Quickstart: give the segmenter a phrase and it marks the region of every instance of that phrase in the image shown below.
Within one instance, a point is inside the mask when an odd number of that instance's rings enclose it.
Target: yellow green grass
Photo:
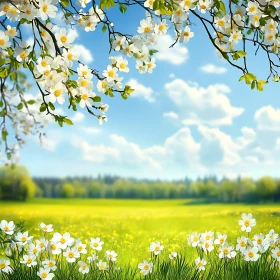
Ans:
[[[265,234],[272,228],[280,233],[280,205],[215,204],[206,204],[200,205],[190,204],[191,200],[166,200],[154,201],[132,200],[70,200],[36,199],[25,203],[7,202],[0,202],[0,220],[12,220],[16,223],[23,220],[31,235],[42,236],[38,226],[41,222],[53,224],[55,231],[63,233],[69,231],[74,238],[80,237],[84,242],[91,237],[99,237],[105,242],[104,249],[115,250],[119,255],[118,264],[129,262],[133,265],[150,256],[148,250],[151,241],[161,241],[165,247],[165,255],[174,250],[183,252],[189,250],[187,239],[188,234],[195,231],[201,232],[209,230],[228,234],[230,242],[235,244],[237,236],[243,235],[237,223],[242,212],[252,213],[258,222],[251,235],[261,232]]]

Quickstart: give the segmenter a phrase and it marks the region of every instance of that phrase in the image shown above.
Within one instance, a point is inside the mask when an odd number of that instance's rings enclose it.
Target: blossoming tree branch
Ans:
[[[76,111],[79,106],[98,119],[100,124],[108,120],[105,114],[110,106],[102,103],[102,95],[114,96],[118,93],[125,100],[134,91],[130,86],[123,84],[124,74],[129,72],[128,59],[130,57],[135,60],[135,64],[140,73],[152,73],[156,65],[154,55],[158,38],[168,33],[174,33],[174,42],[170,47],[178,43],[187,43],[195,34],[191,31],[193,21],[198,19],[220,57],[239,70],[241,74],[240,81],[244,80],[252,89],[263,90],[263,85],[271,80],[278,81],[279,55],[280,42],[278,32],[279,8],[280,0],[233,1],[207,0],[145,0],[101,0],[99,4],[92,0],[34,0],[1,0],[0,13],[0,108],[2,143],[8,158],[11,159],[14,150],[24,143],[24,134],[37,133],[42,137],[42,130],[51,117],[61,126],[65,123],[71,126],[72,122],[68,117],[57,113],[57,109],[65,103],[69,109]],[[65,23],[73,29],[77,27],[89,32],[103,32],[108,34],[108,53],[117,52],[117,56],[110,56],[110,62],[106,69],[92,69],[80,59],[80,52],[73,47],[75,40],[75,33],[57,25],[55,18],[62,13]],[[126,34],[124,30],[116,30],[107,13],[108,9],[119,9],[120,13],[126,13],[130,7],[136,5],[142,8],[144,17],[134,35]],[[247,51],[249,47],[256,54],[263,52],[267,60],[267,76],[258,79],[250,69]],[[37,86],[40,96],[35,100],[26,94],[33,83]],[[10,146],[7,139],[10,134],[15,135],[16,145]],[[24,30],[28,26],[31,31],[31,41],[24,37]]]

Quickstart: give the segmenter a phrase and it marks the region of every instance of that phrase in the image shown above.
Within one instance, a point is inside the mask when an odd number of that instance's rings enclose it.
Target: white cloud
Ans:
[[[168,96],[175,104],[179,109],[180,113],[179,115],[184,125],[209,125],[213,126],[224,125],[228,125],[232,124],[232,119],[241,115],[245,109],[232,106],[229,99],[225,94],[230,92],[230,88],[223,84],[210,85],[207,88],[199,87],[199,85],[184,81],[179,79],[176,79],[171,82],[164,85]]]
[[[151,103],[154,102],[155,102],[155,98],[153,96],[152,97],[153,91],[151,87],[146,87],[142,84],[140,84],[137,80],[133,79],[130,79],[127,84],[128,84],[135,90],[132,94],[131,92],[131,97],[135,97],[142,98],[146,100]]]
[[[202,70],[202,71],[207,73],[214,74],[222,74],[228,71],[227,70],[226,68],[217,66],[213,64],[207,64],[199,68]]]
[[[264,106],[266,107],[262,107],[258,110],[256,112],[254,117],[257,122],[257,128],[261,130],[267,130],[276,131],[280,131],[280,109],[276,109],[271,106]]]
[[[172,72],[169,76],[169,78],[174,79],[175,78],[175,74],[173,73]]]
[[[167,112],[163,114],[163,117],[173,120],[179,120],[179,115],[173,112]]]
[[[90,63],[94,61],[94,59],[92,55],[92,52],[87,48],[83,45],[81,44],[74,44],[73,46],[74,50],[76,50],[80,52],[80,60],[85,63]]]
[[[178,65],[184,63],[188,58],[188,49],[180,44],[176,44],[176,45],[170,48],[170,47],[175,41],[170,35],[166,35],[158,38],[158,44],[155,46],[158,51],[155,55],[158,60],[166,61],[172,64]]]
[[[89,127],[83,127],[81,128],[82,130],[83,131],[87,134],[97,134],[101,133],[101,130],[97,128]]]
[[[84,120],[85,116],[83,113],[78,112],[77,111],[71,119],[75,125],[75,123],[83,122],[82,121]]]
[[[51,152],[54,152],[56,149],[56,141],[55,141],[51,138],[46,138],[48,137],[45,136],[41,137],[41,146],[45,149]]]

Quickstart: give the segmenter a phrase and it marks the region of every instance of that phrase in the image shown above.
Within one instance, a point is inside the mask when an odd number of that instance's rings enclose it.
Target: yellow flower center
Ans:
[[[240,244],[241,247],[244,247],[246,245],[244,241],[241,241]]]
[[[155,249],[155,251],[160,251],[160,247],[158,245]]]
[[[199,240],[197,236],[196,235],[193,239],[194,242],[197,242]]]
[[[27,261],[28,264],[31,264],[32,263],[32,259],[30,258],[28,258]]]
[[[93,245],[95,247],[99,246],[97,245],[99,244],[95,242]]]
[[[210,240],[210,236],[206,236],[206,240]]]
[[[121,63],[120,66],[121,69],[125,69],[126,66],[125,63]]]
[[[144,28],[144,32],[146,33],[150,32],[151,28],[148,26]]]
[[[47,60],[42,60],[41,64],[44,68],[45,67],[48,65],[46,61]],[[45,225],[44,230],[47,230],[47,228]]]
[[[0,263],[0,268],[2,269],[6,268],[6,264],[2,263],[1,265]]]
[[[45,30],[44,29],[41,33],[42,38],[43,37],[47,35],[45,34],[47,34]]]
[[[113,70],[110,70],[108,73],[109,77],[114,77],[115,74]]]
[[[52,250],[56,250],[56,245],[52,244],[51,247]]]
[[[41,242],[39,245],[41,248],[44,247],[44,243]]]
[[[280,251],[278,251],[276,255],[278,256],[276,257],[280,257]]]
[[[16,9],[12,9],[11,12],[14,16],[17,12],[17,10]]]
[[[164,25],[160,25],[159,28],[160,31],[162,31],[166,28],[165,27]]]
[[[34,248],[33,251],[34,254],[38,252],[37,248]]]
[[[255,15],[254,17],[254,21],[259,21],[260,17],[261,16]]]
[[[104,267],[106,266],[102,264],[100,267],[102,269],[106,268]]]
[[[199,7],[202,9],[206,9],[206,5],[203,4]]]
[[[269,34],[267,37],[268,40],[271,40],[275,37],[271,34]]]
[[[188,0],[187,0],[183,3],[185,3],[185,7],[186,5],[187,7],[191,5],[191,2]]]
[[[86,265],[82,266],[82,270],[86,270],[86,266],[84,266]]]
[[[248,256],[251,258],[255,257],[254,256],[254,252],[249,252]]]
[[[69,252],[68,255],[69,258],[73,258],[74,257],[74,253],[73,252]]]
[[[245,220],[244,223],[244,224],[247,228],[250,224],[250,221],[249,220]]]
[[[4,39],[0,39],[0,45],[4,46],[3,45],[5,44],[5,40]]]
[[[50,261],[48,265],[50,266],[48,267],[53,267],[54,265],[54,263]]]
[[[28,15],[30,15],[31,14],[31,10],[28,9],[24,12]]]
[[[41,275],[41,277],[44,279],[48,277],[46,276],[48,276],[46,272],[43,272]]]
[[[86,87],[88,85],[88,81],[85,79],[84,78],[81,82],[81,86],[84,87]]]
[[[262,244],[262,239],[260,237],[257,241],[258,244]]]
[[[88,98],[88,95],[86,93],[82,95],[82,99],[85,100],[89,99]]]
[[[62,93],[62,91],[58,89],[54,91],[54,93],[55,97],[59,97]],[[61,238],[60,243],[63,244],[67,241],[63,238]]]
[[[67,42],[67,38],[64,34],[63,37],[62,35],[60,39],[62,43],[66,43]]]
[[[6,14],[10,9],[10,7],[8,5],[3,7],[3,10]]]
[[[8,32],[12,35],[16,34],[15,33],[15,30],[13,29],[9,29]]]
[[[78,246],[78,251],[82,251],[83,249],[83,247],[82,246]]]
[[[200,261],[198,264],[199,267],[202,267],[203,265],[202,261],[201,263]]]
[[[27,239],[24,235],[21,239],[22,242],[25,242]]]
[[[102,81],[102,88],[106,88],[107,85],[105,81]]]
[[[227,249],[223,249],[225,250],[223,251],[225,255],[228,255],[229,254],[229,250],[226,248]]]
[[[23,51],[20,55],[21,58],[24,59],[27,57],[26,53],[24,52]]]
[[[256,10],[255,6],[251,6],[249,9],[250,12],[254,12]]]
[[[47,5],[43,5],[42,9],[45,14],[48,10],[48,6]]]
[[[206,243],[205,246],[205,248],[209,248],[210,244],[209,246],[209,243]]]
[[[184,32],[184,36],[187,37],[189,36],[189,32],[185,31],[187,32]]]
[[[224,20],[219,20],[218,22],[218,26],[221,26],[219,27],[224,26],[224,22],[225,24]]]
[[[220,244],[224,243],[224,238],[221,238],[220,240]]]
[[[235,40],[238,39],[238,35],[236,34],[234,34],[233,36],[233,40],[234,38]]]
[[[73,58],[73,54],[69,53],[67,56],[68,60],[72,60]]]
[[[86,76],[88,73],[88,71],[83,70],[82,73],[83,76]]]
[[[148,270],[149,269],[149,265],[147,264],[145,264],[143,268],[145,269],[143,270]]]
[[[8,231],[9,230],[8,226],[5,226],[4,229],[4,231]]]

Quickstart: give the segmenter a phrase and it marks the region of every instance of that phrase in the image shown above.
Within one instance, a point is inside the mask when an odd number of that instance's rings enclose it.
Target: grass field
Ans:
[[[134,266],[144,258],[149,258],[148,247],[152,241],[160,241],[165,245],[164,255],[168,255],[172,250],[184,252],[190,249],[187,245],[187,237],[190,232],[211,230],[228,234],[231,242],[236,244],[236,237],[243,235],[238,224],[241,213],[252,212],[257,221],[257,225],[253,229],[251,235],[261,232],[265,234],[272,228],[280,233],[280,205],[255,205],[233,204],[216,204],[200,205],[192,204],[187,200],[168,200],[152,201],[130,200],[69,200],[37,199],[25,203],[5,202],[0,202],[0,219],[11,220],[15,222],[25,220],[26,227],[32,235],[41,236],[38,226],[41,222],[53,224],[55,230],[61,233],[70,232],[73,237],[80,237],[84,242],[91,237],[100,237],[105,243],[104,250],[115,250],[119,255],[118,260],[119,264],[130,262]]]

